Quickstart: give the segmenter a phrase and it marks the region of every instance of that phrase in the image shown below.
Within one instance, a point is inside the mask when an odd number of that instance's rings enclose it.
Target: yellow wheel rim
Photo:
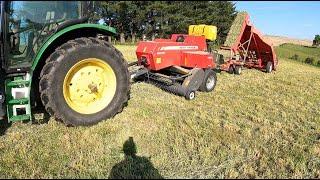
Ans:
[[[110,103],[114,96],[116,91],[116,77],[114,72],[110,65],[103,61],[99,59],[95,58],[89,58],[80,61],[73,66],[68,72],[64,80],[63,87],[63,94],[66,101],[69,106],[75,111],[82,114],[91,114],[96,113],[104,109]]]

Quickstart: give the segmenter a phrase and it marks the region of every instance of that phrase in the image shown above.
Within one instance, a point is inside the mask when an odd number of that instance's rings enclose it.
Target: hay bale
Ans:
[[[249,14],[246,12],[239,12],[236,17],[234,21],[231,26],[225,41],[224,46],[226,46],[230,47],[236,42],[237,38],[240,34],[242,28],[243,22],[244,22],[246,17]]]

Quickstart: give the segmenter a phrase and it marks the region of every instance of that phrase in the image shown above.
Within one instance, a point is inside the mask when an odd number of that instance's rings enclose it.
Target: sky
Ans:
[[[285,36],[294,38],[305,39],[313,40],[316,34],[320,34],[320,1],[234,1],[236,4],[236,9],[239,11],[246,11],[249,13],[250,19],[254,26],[262,32],[263,34]]]

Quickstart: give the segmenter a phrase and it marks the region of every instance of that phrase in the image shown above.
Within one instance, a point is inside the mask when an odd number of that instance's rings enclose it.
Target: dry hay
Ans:
[[[236,17],[234,21],[231,26],[229,31],[225,42],[224,45],[225,46],[231,47],[236,41],[238,37],[240,34],[244,20],[245,20],[245,17],[249,14],[246,12],[239,12]]]

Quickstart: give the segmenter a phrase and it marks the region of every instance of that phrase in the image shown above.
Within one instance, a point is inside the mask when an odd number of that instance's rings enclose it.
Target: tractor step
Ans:
[[[19,121],[30,120],[31,119],[31,115],[27,114],[22,115],[13,116],[8,120],[11,122],[15,122]]]
[[[29,101],[28,98],[22,98],[18,99],[13,99],[8,102],[9,105],[21,105],[28,104]]]
[[[6,80],[6,87],[5,85],[6,91],[7,113],[8,121],[11,122],[22,121],[27,120],[31,120],[31,107],[29,98],[30,92],[30,86],[31,82],[30,75],[27,73],[23,75],[19,74],[14,75],[14,74],[7,79]]]
[[[30,83],[30,81],[20,80],[14,80],[16,81],[12,81],[7,84],[8,87],[20,87],[25,86],[23,87],[28,87]]]

